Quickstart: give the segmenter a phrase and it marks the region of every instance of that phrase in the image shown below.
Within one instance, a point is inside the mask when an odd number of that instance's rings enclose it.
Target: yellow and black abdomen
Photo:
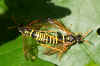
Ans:
[[[49,44],[47,43],[53,44],[57,44],[58,42],[58,37],[56,35],[52,35],[55,33],[52,34],[52,32],[42,31],[36,31],[32,32],[32,35],[31,36],[39,42],[45,44]]]

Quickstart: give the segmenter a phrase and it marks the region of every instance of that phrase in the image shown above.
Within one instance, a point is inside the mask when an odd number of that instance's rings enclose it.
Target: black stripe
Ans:
[[[57,32],[57,37],[59,40],[63,40],[63,37],[61,33],[59,32]]]

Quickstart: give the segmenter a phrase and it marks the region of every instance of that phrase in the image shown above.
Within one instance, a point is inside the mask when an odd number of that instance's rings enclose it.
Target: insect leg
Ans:
[[[47,48],[47,49],[44,53],[44,54],[49,55],[51,55],[57,52],[56,50],[53,50],[49,48]]]
[[[42,46],[46,48],[51,48],[52,50],[61,51],[63,51],[59,49],[45,44],[40,44],[40,46]]]
[[[64,48],[64,50],[59,52],[58,53],[58,59],[61,60],[62,56],[65,51],[67,51],[68,47]]]
[[[87,35],[90,35],[88,34],[92,32],[92,30],[88,30],[88,32],[86,32],[82,35],[84,39]]]
[[[12,21],[13,20],[15,24],[17,24],[16,21],[16,20],[14,16],[11,16]]]
[[[59,52],[58,55],[59,60],[61,60],[63,53],[67,51],[68,49],[72,44],[71,42],[67,42],[62,45],[64,46],[60,48],[63,50]]]
[[[32,21],[27,25],[30,26],[33,24],[40,22],[40,20],[34,20]]]
[[[38,20],[34,20],[30,22],[27,26],[28,27],[34,28],[33,27],[38,30],[41,28],[46,29],[49,27],[53,26],[46,23],[48,22],[42,22],[44,21],[40,19]]]
[[[16,20],[14,16],[11,16],[11,18],[13,21],[15,25],[17,25]],[[9,25],[8,29],[13,29],[17,27],[18,26],[12,26],[10,27]]]
[[[83,41],[89,45],[91,45],[91,43],[87,40],[85,40]]]

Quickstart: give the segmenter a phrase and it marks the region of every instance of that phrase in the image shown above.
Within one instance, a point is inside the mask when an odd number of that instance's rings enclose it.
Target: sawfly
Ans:
[[[81,33],[76,33],[72,32],[57,20],[55,19],[51,19],[49,18],[44,21],[46,22],[57,27],[59,29],[65,32],[67,34],[63,35],[61,32],[57,31],[45,30],[41,30],[39,29],[43,26],[41,25],[37,30],[36,28],[40,25],[36,25],[34,29],[34,26],[31,26],[31,25],[36,23],[41,22],[41,20],[37,20],[33,21],[32,22],[27,25],[29,26],[22,26],[18,27],[19,33],[20,31],[23,37],[23,46],[24,54],[27,59],[31,59],[30,58],[33,60],[35,59],[36,53],[38,49],[38,48],[36,47],[41,46],[45,48],[50,49],[43,54],[45,54],[50,55],[56,53],[58,54],[58,58],[61,59],[62,55],[73,45],[78,44],[76,43],[80,44],[85,43],[83,42],[89,43],[88,40],[84,40],[87,35],[91,32],[93,31],[91,30],[90,30],[87,32],[83,34]],[[36,40],[36,43],[33,42]],[[48,28],[48,25],[47,26]],[[38,43],[40,44],[37,44]]]

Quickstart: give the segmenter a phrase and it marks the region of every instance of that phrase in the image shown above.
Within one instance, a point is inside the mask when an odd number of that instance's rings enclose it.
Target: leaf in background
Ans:
[[[73,32],[82,32],[82,33],[86,32],[90,29],[94,30],[93,31],[92,33],[88,35],[85,39],[90,41],[93,44],[88,45],[87,43],[79,44],[81,45],[77,44],[73,46],[65,53],[64,54],[61,61],[58,60],[57,55],[53,55],[49,56],[44,55],[43,53],[45,49],[42,47],[39,48],[39,56],[40,58],[53,63],[58,65],[59,66],[100,66],[100,50],[99,52],[100,48],[100,38],[96,33],[97,28],[100,27],[100,12],[99,14],[100,10],[100,3],[99,5],[100,1],[98,0],[52,0],[51,2],[58,6],[71,9],[71,15],[69,16],[67,16],[61,19],[61,20],[67,27],[70,27],[70,28],[69,29]],[[57,12],[53,10],[52,10],[52,12]],[[72,25],[72,26],[71,28],[70,26],[71,23]]]
[[[7,10],[8,9],[5,3],[5,0],[0,0],[0,15],[4,14]]]

